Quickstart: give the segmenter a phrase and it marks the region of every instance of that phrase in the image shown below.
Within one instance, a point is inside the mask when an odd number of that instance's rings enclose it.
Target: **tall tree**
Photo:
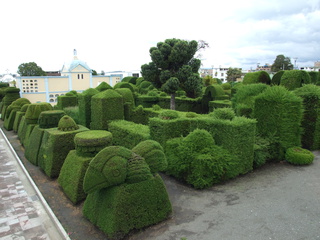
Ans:
[[[160,88],[165,85],[165,86],[166,92],[174,92],[168,90],[168,87],[175,87],[171,90],[174,90],[177,82],[179,83],[179,88],[185,91],[187,96],[194,98],[200,95],[203,84],[202,85],[202,80],[198,72],[201,64],[200,60],[194,57],[198,50],[206,48],[207,44],[203,41],[200,42],[200,46],[196,40],[189,41],[177,39],[167,39],[163,42],[158,42],[156,47],[152,47],[149,51],[152,61],[149,63],[141,66],[141,72],[144,79],[151,82],[156,88]],[[170,78],[171,83],[166,85]],[[179,81],[174,80],[175,78]]]
[[[271,71],[273,72],[277,72],[281,70],[292,70],[293,68],[293,64],[291,62],[290,58],[283,55],[278,55],[275,60],[271,67]]]
[[[18,71],[16,72],[22,76],[46,76],[47,74],[43,71],[41,67],[39,66],[34,62],[31,62],[27,63],[23,63],[18,66]]]
[[[234,82],[238,79],[236,78],[241,78],[242,73],[241,70],[242,69],[236,68],[229,68],[226,74],[227,74],[227,82]]]
[[[92,70],[92,75],[98,75],[96,71],[97,70]]]

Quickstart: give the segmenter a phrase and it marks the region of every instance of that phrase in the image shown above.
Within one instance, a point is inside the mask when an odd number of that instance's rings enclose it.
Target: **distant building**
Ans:
[[[16,84],[17,87],[20,88],[20,93],[21,97],[29,99],[31,103],[42,102],[48,102],[54,105],[57,101],[57,97],[63,95],[68,92],[72,90],[79,92],[81,92],[89,88],[94,88],[98,86],[101,82],[105,82],[112,86],[118,82],[122,80],[122,75],[116,73],[112,74],[100,75],[92,75],[92,71],[89,67],[85,62],[78,59],[76,50],[74,50],[74,57],[72,61],[66,64],[64,64],[61,71],[59,71],[60,75],[36,76],[23,76],[17,77]],[[58,72],[50,72],[55,74]]]
[[[208,75],[214,78],[218,78],[219,79],[223,82],[226,82],[227,78],[227,72],[229,69],[230,68],[220,67],[217,68],[214,67],[210,68],[200,68],[200,76],[203,77],[208,76]]]
[[[267,63],[264,65],[259,66],[261,65],[257,65],[256,71],[262,71],[271,72],[271,66],[273,65],[271,65]]]
[[[315,62],[313,67],[300,67],[300,70],[309,71],[320,71],[320,61],[317,61]]]

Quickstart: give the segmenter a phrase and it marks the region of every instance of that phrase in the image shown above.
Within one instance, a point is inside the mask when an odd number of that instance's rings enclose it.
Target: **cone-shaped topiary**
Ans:
[[[314,154],[310,151],[306,149],[304,149],[300,147],[293,147],[287,149],[285,156],[286,161],[292,164],[297,165],[307,165],[312,163],[314,159]]]

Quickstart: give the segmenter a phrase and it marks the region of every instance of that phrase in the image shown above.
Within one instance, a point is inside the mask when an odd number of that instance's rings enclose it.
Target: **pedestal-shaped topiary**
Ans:
[[[83,211],[84,216],[106,233],[108,238],[117,239],[122,238],[132,230],[136,229],[140,229],[164,220],[169,216],[172,210],[171,204],[164,184],[161,178],[158,174],[152,174],[148,165],[143,158],[127,148],[115,146],[111,146],[100,151],[94,159],[90,163],[84,179],[84,189],[88,194],[84,204]],[[165,161],[165,159],[157,159],[160,161]]]
[[[85,127],[76,124],[73,119],[66,115],[60,119],[58,124],[58,128],[51,128],[44,131],[42,143],[40,149],[38,156],[38,164],[45,174],[52,178],[58,177],[62,166],[68,154],[71,150],[75,149],[74,137],[77,133],[90,130]]]
[[[76,134],[74,139],[75,145],[76,150],[71,150],[67,156],[62,167],[59,175],[58,182],[61,186],[64,192],[71,201],[75,204],[85,199],[86,195],[83,189],[83,182],[84,176],[89,164],[92,159],[99,151],[108,146],[112,144],[112,135],[110,132],[103,130],[90,130],[92,131],[87,131]]]
[[[113,120],[124,120],[124,113],[123,96],[118,93],[115,90],[109,89],[99,93],[95,95],[91,98],[91,121],[90,128],[93,130],[108,130],[108,123]]]
[[[306,149],[304,149],[300,147],[293,147],[287,149],[285,156],[286,161],[294,165],[307,165],[312,163],[314,159],[314,154],[310,151]]]
[[[38,155],[39,151],[42,141],[44,130],[50,128],[58,127],[58,124],[61,118],[65,115],[64,111],[60,110],[52,110],[48,111],[45,111],[41,112],[38,121],[38,125],[35,126],[30,135],[29,138],[27,145],[25,147],[25,155],[26,159],[30,161],[33,165],[38,165]]]
[[[18,133],[19,131],[20,123],[22,120],[22,118],[25,114],[29,105],[32,105],[30,104],[26,104],[21,107],[20,112],[19,110],[16,114],[15,122],[14,120],[13,130]],[[21,124],[21,128],[22,130],[22,126]]]
[[[1,118],[3,121],[5,118],[5,116],[7,108],[12,102],[19,98],[20,98],[20,90],[19,88],[11,87],[7,87],[5,91],[5,95],[3,99],[2,100]]]

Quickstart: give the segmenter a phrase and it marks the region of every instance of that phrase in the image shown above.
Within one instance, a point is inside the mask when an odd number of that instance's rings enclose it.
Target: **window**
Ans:
[[[33,92],[33,90],[29,91],[32,92]]]
[[[25,80],[22,80],[22,82],[25,82]]]
[[[59,95],[60,94],[55,94],[55,97],[58,97]]]
[[[132,76],[135,77],[139,77],[139,73],[133,73]]]
[[[38,90],[35,90],[35,92],[38,92]]]
[[[83,79],[83,74],[81,74],[81,79]]]
[[[51,98],[49,101],[50,102],[54,102],[54,99]]]
[[[30,82],[33,82],[33,80],[30,80]]]
[[[34,82],[37,82],[37,80],[34,80]]]
[[[77,75],[78,79],[80,79],[80,74]]]
[[[37,86],[39,84],[36,83],[33,85]]]

